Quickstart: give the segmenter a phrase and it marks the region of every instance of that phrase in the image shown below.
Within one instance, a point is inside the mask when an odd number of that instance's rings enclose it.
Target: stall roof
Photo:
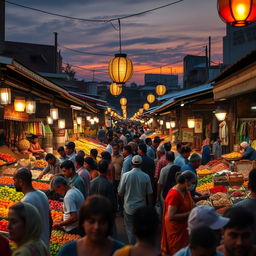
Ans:
[[[252,51],[248,54],[243,57],[233,64],[229,66],[220,74],[212,80],[212,81],[216,83],[228,77],[238,71],[239,71],[248,66],[256,61],[256,50]]]
[[[153,112],[160,112],[160,111],[165,109],[174,103],[178,100],[180,100],[185,97],[193,96],[197,94],[203,93],[209,91],[211,91],[213,88],[214,87],[210,84],[207,84],[203,85],[188,89],[173,93],[168,94],[169,96],[165,102],[154,110]]]
[[[72,95],[66,90],[60,87],[42,76],[36,72],[33,71],[29,69],[14,59],[8,57],[0,56],[0,65],[4,65],[10,69],[35,82],[43,87],[48,89],[57,93],[62,97],[68,100],[73,103],[77,104],[84,107],[85,103],[84,102]]]
[[[108,102],[100,99],[99,99],[89,96],[82,94],[81,94],[74,92],[70,91],[69,93],[74,96],[84,100],[90,101],[95,103],[98,104],[102,105],[107,106],[108,103],[106,103]]]

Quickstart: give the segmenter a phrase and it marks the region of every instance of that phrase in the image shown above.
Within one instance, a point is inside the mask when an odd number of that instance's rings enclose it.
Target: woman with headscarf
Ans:
[[[205,165],[210,161],[211,161],[212,155],[211,157],[211,152],[210,145],[211,141],[210,138],[206,138],[203,142],[201,151],[202,157],[202,164]]]
[[[188,244],[188,236],[187,223],[190,212],[194,206],[190,191],[194,189],[196,181],[196,175],[192,171],[178,172],[176,176],[177,185],[170,189],[165,199],[162,230],[161,245],[161,252],[165,255],[172,255]]]
[[[18,203],[10,207],[8,214],[9,223],[8,227],[9,233],[9,238],[17,244],[17,248],[12,255],[13,256],[49,256],[49,252],[40,237],[42,231],[41,226],[42,228],[40,216],[38,211],[32,204],[21,202],[23,203]]]

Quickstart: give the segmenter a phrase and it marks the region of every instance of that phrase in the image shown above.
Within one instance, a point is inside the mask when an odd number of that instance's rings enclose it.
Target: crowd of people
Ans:
[[[24,197],[21,202],[12,206],[8,212],[10,239],[16,243],[17,249],[13,255],[33,255],[44,256],[49,255],[49,240],[52,229],[59,229],[71,234],[79,234],[81,238],[64,245],[59,252],[59,256],[103,255],[128,256],[147,255],[206,256],[252,256],[256,255],[255,219],[256,215],[256,169],[252,170],[249,176],[250,197],[242,201],[226,211],[221,218],[211,206],[194,206],[197,201],[207,199],[210,195],[202,195],[196,192],[197,182],[197,169],[204,159],[200,154],[192,152],[189,144],[178,143],[174,152],[170,142],[163,143],[157,135],[153,140],[146,135],[145,131],[141,128],[123,126],[114,130],[99,132],[100,140],[108,143],[105,151],[101,153],[101,158],[99,162],[97,149],[92,149],[89,156],[85,156],[83,151],[77,151],[73,142],[67,143],[65,147],[58,148],[59,158],[50,153],[45,156],[48,166],[41,172],[40,179],[48,173],[52,174],[51,185],[51,195],[63,202],[64,217],[62,221],[52,222],[48,200],[46,194],[33,188],[31,171],[26,168],[18,169],[14,176],[14,183],[16,190],[24,193]],[[129,245],[125,245],[122,241],[118,241],[117,230],[115,219],[119,215],[123,220]],[[0,255],[11,255],[7,242],[0,238]],[[210,144],[206,141],[202,149],[202,154]]]

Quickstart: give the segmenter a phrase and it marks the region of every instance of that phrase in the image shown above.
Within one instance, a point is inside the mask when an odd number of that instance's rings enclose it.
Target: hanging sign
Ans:
[[[12,105],[6,105],[8,106],[4,106],[4,119],[12,120],[17,121],[29,121],[29,115],[25,112],[18,112],[14,110],[14,106]]]

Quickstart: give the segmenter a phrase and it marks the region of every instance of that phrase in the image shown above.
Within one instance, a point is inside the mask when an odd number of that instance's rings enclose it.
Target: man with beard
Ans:
[[[33,206],[37,208],[39,213],[41,217],[42,225],[42,229],[41,238],[49,250],[50,237],[52,224],[52,220],[50,212],[49,204],[48,199],[44,193],[39,190],[35,190],[32,185],[32,176],[31,171],[26,168],[20,168],[15,172],[14,177],[14,185],[15,187],[17,192],[21,192],[25,195],[23,199],[20,201],[32,204]]]
[[[217,249],[220,251],[226,256],[256,256],[256,248],[253,244],[253,235],[255,231],[254,228],[254,218],[253,214],[246,209],[239,207],[234,207],[229,209],[224,213],[223,217],[226,217],[230,219],[228,223],[224,228],[224,243]]]

